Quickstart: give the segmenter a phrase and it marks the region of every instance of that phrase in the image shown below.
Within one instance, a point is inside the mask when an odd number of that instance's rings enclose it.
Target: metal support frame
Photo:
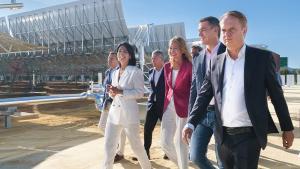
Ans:
[[[121,5],[121,0],[105,0],[101,1],[95,0],[85,0],[81,1],[77,1],[70,3],[24,13],[8,16],[9,25],[14,36],[24,41],[37,45],[46,46],[48,49],[48,53],[52,54],[72,52],[73,53],[88,53],[110,46],[109,48],[113,48],[121,41],[128,39],[128,32],[122,10]],[[97,44],[97,42],[102,42],[102,44]],[[71,48],[68,51],[67,48]]]
[[[117,45],[122,41],[128,40],[128,31],[123,14],[121,0],[78,0],[78,1],[18,14],[11,15],[7,17],[8,25],[6,21],[5,17],[0,18],[0,32],[11,32],[14,37],[26,42],[44,47],[43,49],[35,51],[25,51],[6,53],[0,54],[0,65],[4,64],[17,57],[24,59],[28,59],[25,65],[33,65],[24,69],[29,72],[35,71],[39,73],[36,69],[43,67],[44,73],[51,72],[55,74],[66,71],[65,66],[73,65],[72,67],[77,70],[82,70],[91,71],[95,66],[91,64],[91,70],[83,68],[84,65],[74,65],[69,56],[75,57],[80,56],[82,57],[81,61],[83,64],[85,59],[83,56],[98,55],[97,57],[106,55],[110,50],[114,50]],[[4,67],[0,67],[0,74],[10,72]],[[36,57],[42,57],[46,59],[32,59]],[[51,61],[51,65],[46,63]],[[97,67],[101,67],[100,62]],[[39,60],[46,60],[41,62]],[[62,65],[61,63],[67,64]],[[50,59],[54,57],[55,59]],[[36,63],[38,61],[41,63]]]
[[[12,115],[15,113],[16,113],[17,109],[17,107],[1,107],[0,110],[0,116],[4,116],[4,128],[10,128],[12,127],[11,116]]]

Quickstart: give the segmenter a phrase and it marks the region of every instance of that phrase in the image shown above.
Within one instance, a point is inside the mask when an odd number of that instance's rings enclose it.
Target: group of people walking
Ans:
[[[244,40],[248,28],[246,16],[238,11],[228,11],[219,19],[211,16],[203,18],[199,21],[199,37],[205,47],[193,46],[190,53],[183,38],[175,36],[169,42],[168,52],[169,60],[165,64],[163,53],[158,50],[153,51],[151,56],[153,67],[149,72],[149,81],[151,89],[148,100],[144,132],[144,147],[139,135],[140,125],[139,112],[137,100],[144,96],[144,76],[142,71],[136,67],[135,50],[129,43],[125,42],[118,45],[115,53],[111,52],[108,57],[109,68],[105,73],[105,93],[99,125],[104,132],[104,157],[101,169],[112,169],[114,162],[124,158],[124,144],[127,137],[133,151],[142,169],[151,169],[150,156],[150,149],[152,141],[152,133],[158,120],[161,120],[161,147],[166,155],[164,159],[168,158],[177,165],[179,169],[188,169],[189,159],[198,167],[202,169],[215,168],[206,156],[208,145],[212,136],[215,136],[215,152],[219,168],[231,169],[235,168],[250,169],[257,168],[260,150],[266,147],[268,133],[278,132],[268,110],[266,93],[268,92],[276,111],[282,132],[283,146],[288,149],[292,145],[294,137],[293,132],[293,127],[281,87],[276,79],[274,60],[272,58],[272,52],[251,47],[245,44]],[[222,34],[223,44],[219,39]]]

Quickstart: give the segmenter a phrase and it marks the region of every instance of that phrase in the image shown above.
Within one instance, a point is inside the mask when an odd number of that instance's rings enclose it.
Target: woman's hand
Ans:
[[[110,91],[108,91],[111,96],[113,97],[117,95],[118,94],[123,94],[123,90],[118,89],[118,88],[111,85],[108,85],[108,90]]]

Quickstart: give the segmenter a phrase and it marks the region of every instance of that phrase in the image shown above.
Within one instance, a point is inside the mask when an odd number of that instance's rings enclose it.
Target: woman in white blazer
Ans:
[[[133,47],[129,43],[125,42],[118,45],[117,52],[118,60],[120,63],[120,68],[114,72],[112,79],[112,83],[109,87],[109,95],[113,97],[113,101],[109,111],[108,120],[107,120],[104,145],[104,158],[103,165],[102,169],[113,169],[114,156],[117,152],[117,148],[120,137],[121,131],[124,130],[127,137],[131,146],[133,151],[137,157],[142,168],[143,169],[151,169],[151,164],[147,156],[142,144],[139,134],[139,112],[138,105],[136,100],[142,97],[144,92],[144,81],[143,72],[134,65],[136,65],[136,61]]]

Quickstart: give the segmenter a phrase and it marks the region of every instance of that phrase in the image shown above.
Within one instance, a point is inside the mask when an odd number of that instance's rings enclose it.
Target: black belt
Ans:
[[[227,133],[229,135],[235,135],[247,133],[252,133],[253,131],[253,127],[223,127],[226,134]]]
[[[210,105],[207,107],[207,111],[211,111],[209,112],[214,111],[215,111],[215,106],[214,105]]]

